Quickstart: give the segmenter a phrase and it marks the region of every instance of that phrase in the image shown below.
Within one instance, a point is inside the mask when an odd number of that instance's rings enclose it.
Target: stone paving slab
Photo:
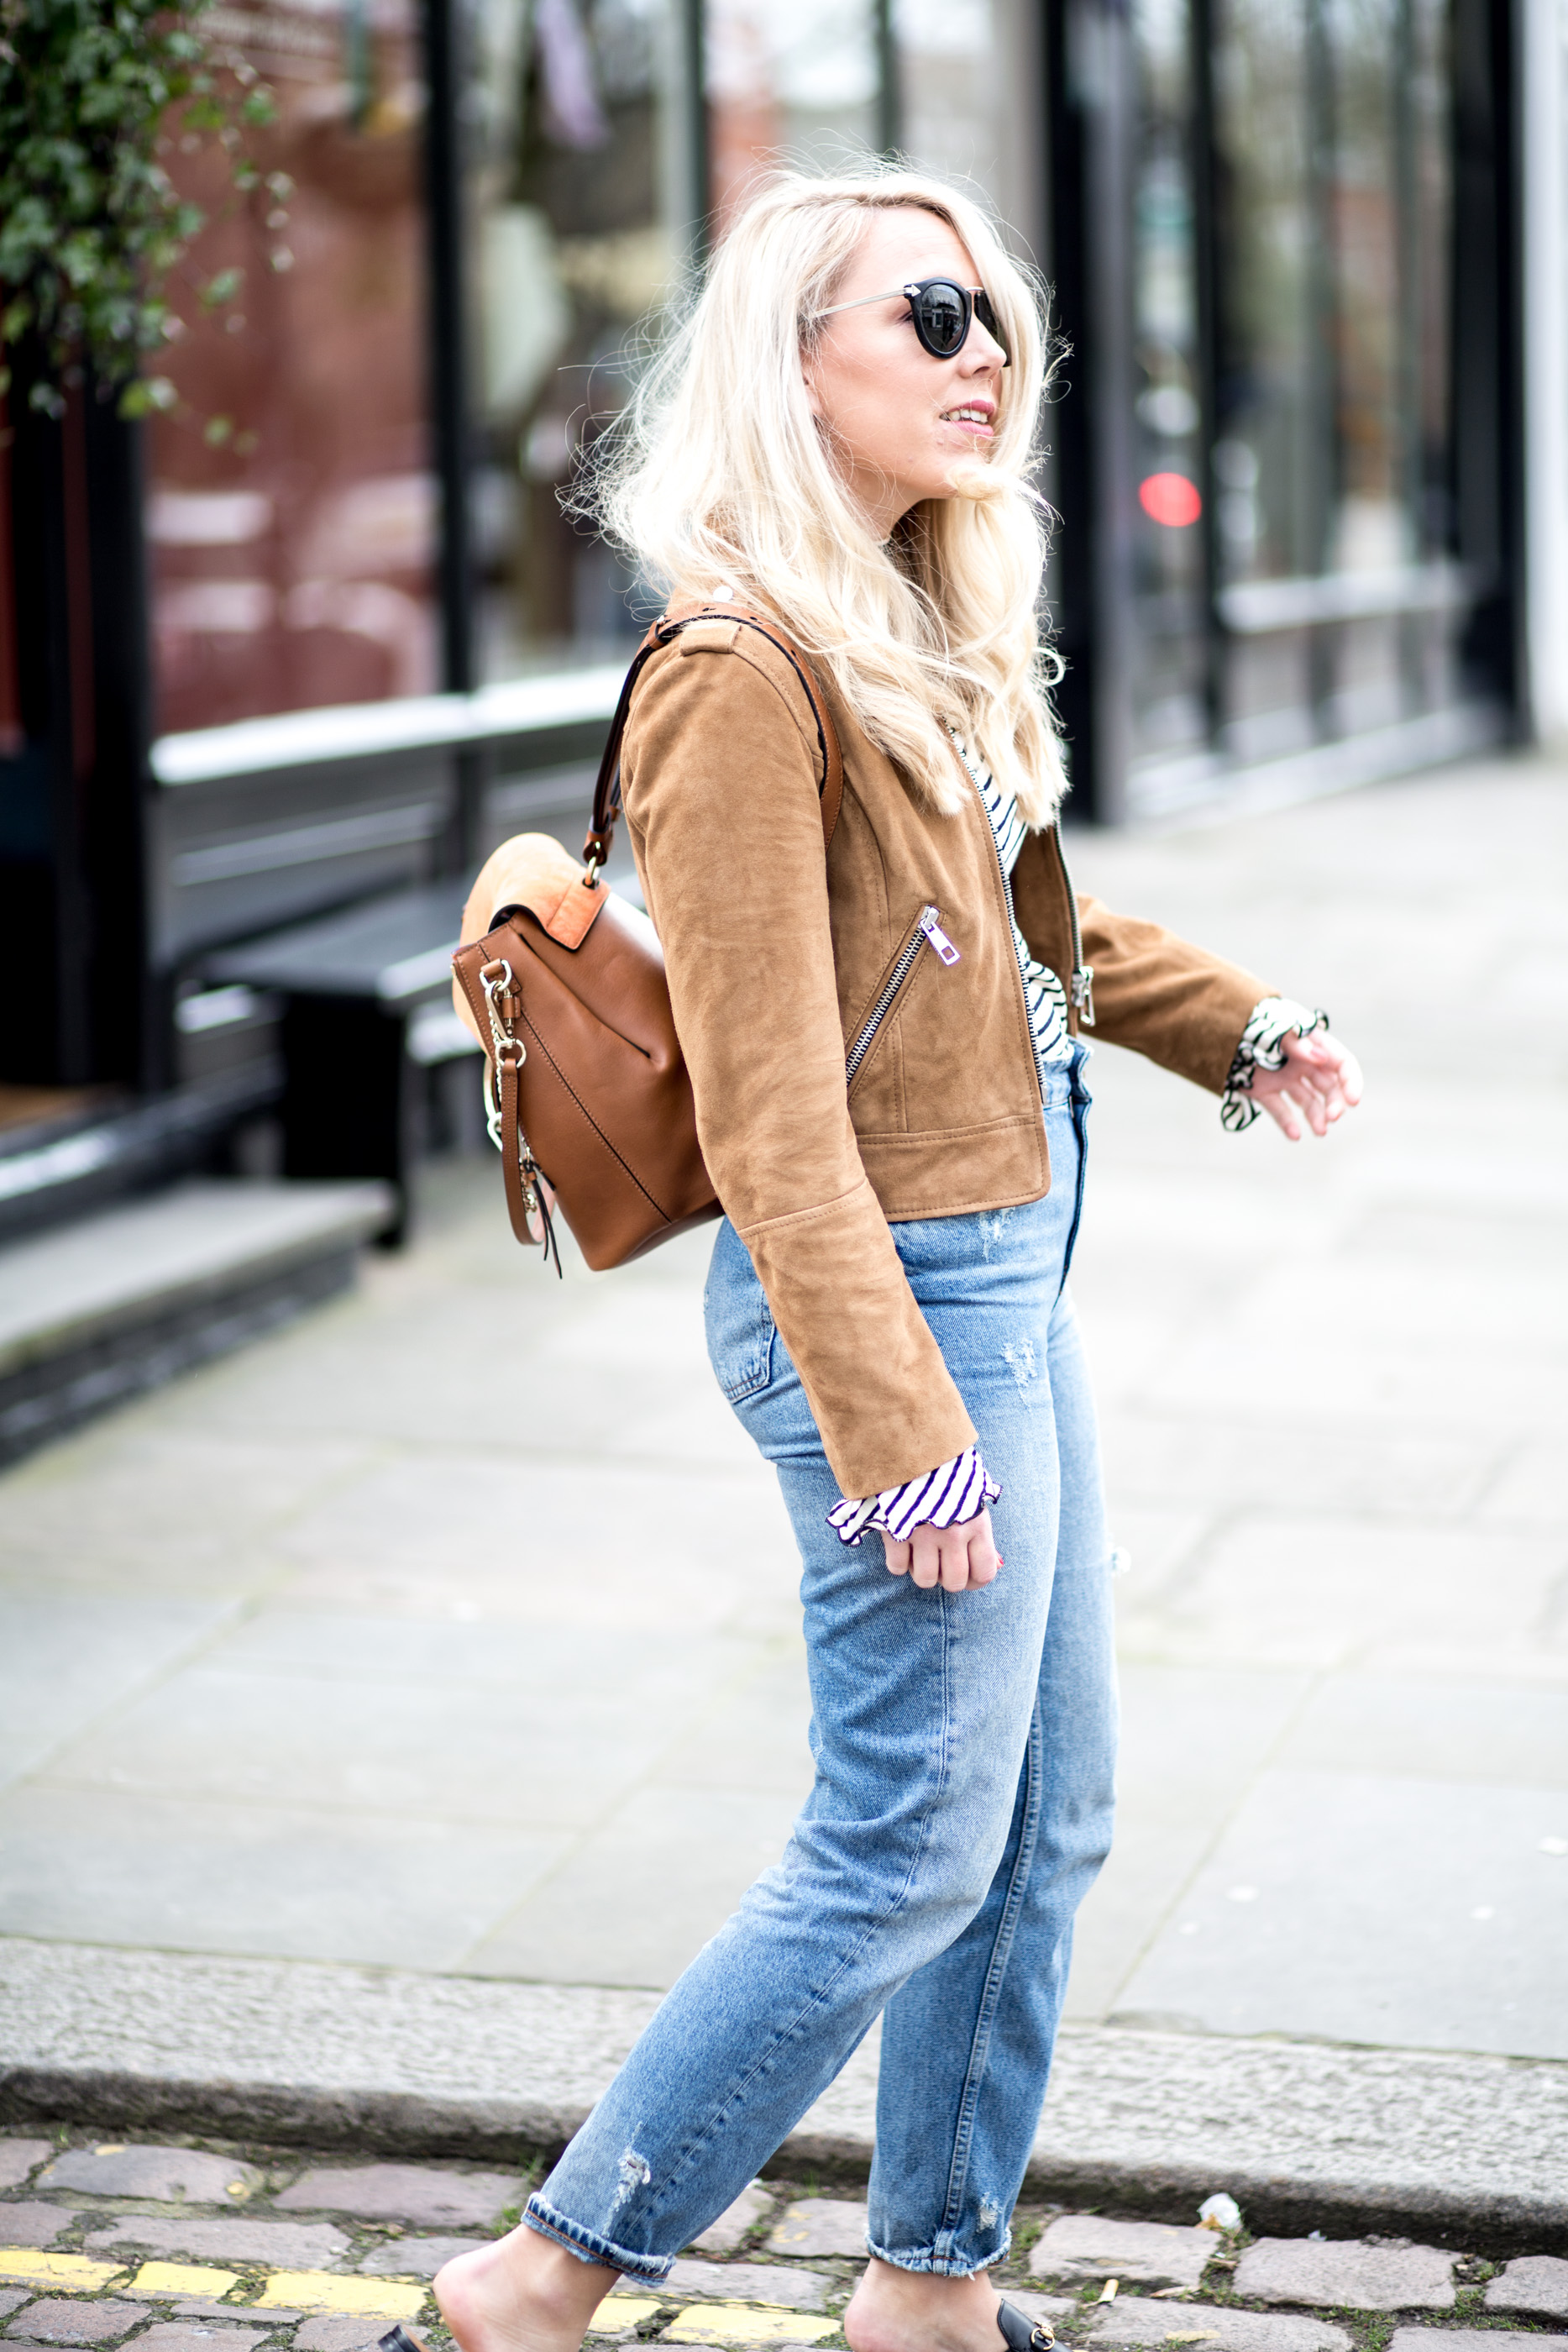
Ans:
[[[256,2168],[222,2156],[190,2148],[107,2145],[95,2148],[72,2148],[55,2159],[39,2173],[37,2186],[76,2189],[101,2196],[219,2204],[245,2199],[262,2184],[263,2175]]]
[[[1118,2296],[1113,2302],[1092,2308],[1088,2331],[1092,2343],[1142,2352],[1142,2347],[1155,2347],[1161,2352],[1352,2352],[1353,2337],[1343,2326],[1298,2315],[1262,2314],[1231,2307],[1185,2304],[1178,2306],[1155,2299]],[[1419,2352],[1437,2352],[1428,2337]]]
[[[1030,2252],[1030,2273],[1071,2283],[1116,2276],[1124,2283],[1196,2288],[1210,2258],[1219,2250],[1220,2242],[1214,2232],[1204,2228],[1120,2221],[1090,2215],[1064,2215],[1051,2222]]]
[[[1249,2246],[1241,2255],[1233,2281],[1237,2294],[1257,2301],[1395,2311],[1407,2309],[1448,2310],[1454,2306],[1453,2254],[1430,2246],[1266,2238]]]
[[[434,2236],[402,2236],[374,2249],[358,2266],[361,2274],[369,2276],[388,2275],[430,2279],[448,2262],[488,2242],[485,2239]]]
[[[0,2234],[6,2244],[18,2247],[48,2248],[76,2218],[68,2207],[38,2201],[7,2202],[3,2208],[4,2228]]]
[[[1456,2328],[1443,2331],[1442,2352],[1542,2352],[1542,2338],[1540,2334],[1522,2330]],[[1386,2352],[1435,2352],[1430,2330],[1407,2326],[1394,2329]]]
[[[518,2175],[495,2172],[466,2172],[410,2165],[378,2164],[353,2168],[319,2168],[309,2170],[272,2201],[279,2211],[329,2210],[372,2220],[402,2221],[420,2224],[450,2223],[485,2228],[496,2223],[505,2210],[522,2202],[523,2189]]]
[[[0,2190],[19,2185],[52,2152],[52,2143],[43,2140],[22,2138],[0,2138]]]
[[[1484,2299],[1488,2310],[1568,2320],[1568,2261],[1552,2256],[1519,2257],[1506,2263],[1500,2275],[1488,2283]]]
[[[747,2263],[721,2263],[677,2259],[666,2283],[658,2290],[659,2300],[728,2299],[804,2311],[826,2310],[837,2282],[821,2274],[787,2266]],[[634,2295],[649,2294],[645,2284],[627,2281],[624,2291]]]
[[[778,2199],[760,2179],[750,2183],[735,2201],[693,2243],[692,2252],[708,2255],[733,2254],[750,2231],[772,2210]]]
[[[90,2232],[85,2242],[89,2253],[103,2258],[126,2250],[302,2268],[320,2268],[342,2259],[350,2250],[350,2241],[333,2225],[273,2221],[239,2216],[204,2216],[190,2214],[168,2217],[122,2216],[107,2227]]]
[[[867,2249],[868,2213],[864,2202],[814,2197],[789,2204],[765,2242],[768,2252],[793,2257],[831,2256],[864,2258]]]
[[[248,2352],[272,2331],[266,2327],[247,2329],[237,2326],[212,2326],[193,2320],[156,2322],[134,2340],[144,2352]]]
[[[32,2339],[50,2344],[95,2345],[117,2338],[146,2318],[141,2305],[110,2298],[98,2300],[44,2298],[29,2305],[25,2325]]]
[[[831,2319],[813,2319],[802,2314],[733,2306],[721,2312],[698,2305],[681,2311],[657,2339],[664,2343],[723,2347],[811,2345],[837,2332],[837,2323]]]
[[[325,2315],[309,2317],[298,2328],[293,2340],[296,2352],[362,2352],[367,2341],[364,2322],[361,2319]]]

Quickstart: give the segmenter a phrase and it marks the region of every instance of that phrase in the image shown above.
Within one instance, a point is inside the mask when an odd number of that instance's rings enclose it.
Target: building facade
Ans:
[[[223,0],[202,20],[220,50],[277,93],[256,191],[225,200],[210,153],[174,149],[168,166],[210,214],[187,278],[243,273],[235,302],[208,310],[192,290],[164,364],[176,402],[140,429],[80,392],[57,425],[13,398],[0,478],[0,960],[10,1003],[0,1086],[177,1098],[265,1061],[213,1010],[218,961],[238,940],[463,868],[496,837],[535,821],[574,827],[620,672],[652,606],[648,587],[561,506],[575,462],[628,396],[638,350],[761,167],[894,152],[977,185],[1050,287],[1061,355],[1047,486],[1060,518],[1050,589],[1077,814],[1108,823],[1330,788],[1497,741],[1568,731],[1568,114],[1561,0]]]

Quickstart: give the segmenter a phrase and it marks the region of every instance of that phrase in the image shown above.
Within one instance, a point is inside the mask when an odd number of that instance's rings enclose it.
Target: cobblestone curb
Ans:
[[[314,1964],[215,1959],[0,1939],[0,2123],[66,2122],[135,2135],[175,2134],[494,2162],[558,2149],[578,2126],[657,2003],[653,1994],[433,1977]],[[1568,2253],[1568,2065],[1113,2029],[1065,2032],[1028,2178],[1030,2194],[1074,2210],[1109,2209],[1190,2224],[1198,2202],[1216,2188],[1237,2196],[1260,2235],[1397,2233],[1504,2254]],[[874,2128],[875,2055],[864,2049],[786,2143],[776,2169],[853,2180],[867,2176]]]

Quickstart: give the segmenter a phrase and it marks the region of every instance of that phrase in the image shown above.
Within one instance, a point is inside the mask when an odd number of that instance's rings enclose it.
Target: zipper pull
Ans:
[[[941,928],[937,919],[938,909],[934,906],[926,906],[920,918],[919,928],[943,964],[950,967],[961,960],[960,952]]]
[[[1072,974],[1071,988],[1071,1003],[1079,1010],[1083,1024],[1092,1027],[1096,1025],[1092,994],[1093,967],[1084,965],[1078,968]]]

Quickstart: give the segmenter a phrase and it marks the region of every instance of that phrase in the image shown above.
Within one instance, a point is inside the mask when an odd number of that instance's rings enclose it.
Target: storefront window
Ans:
[[[1449,161],[1444,0],[1227,0],[1216,69],[1218,278],[1218,432],[1214,453],[1219,606],[1231,635],[1226,694],[1229,749],[1252,756],[1388,722],[1449,699],[1456,587],[1441,576],[1448,539]]]
[[[491,679],[616,649],[643,626],[637,583],[612,551],[562,513],[560,498],[581,452],[622,408],[630,390],[629,354],[635,329],[674,292],[682,258],[682,165],[672,117],[677,33],[667,0],[481,0],[475,22],[476,101],[471,121],[473,309],[480,326],[476,404],[484,434],[475,513],[481,579],[479,674]]]
[[[1137,648],[1133,705],[1135,750],[1145,762],[1192,756],[1262,759],[1451,705],[1461,692],[1454,651],[1469,591],[1452,559],[1449,283],[1453,262],[1447,0],[1213,0],[1214,44],[1201,56],[1189,0],[1134,0],[1137,102],[1134,165]],[[1203,152],[1203,121],[1213,122],[1213,152]]]
[[[1201,452],[1203,398],[1198,308],[1191,32],[1185,0],[1137,0],[1134,21],[1137,79],[1134,216],[1134,442],[1137,506],[1134,520],[1135,616],[1140,650],[1134,709],[1134,741],[1145,753],[1180,751],[1207,738],[1207,596]]]
[[[210,215],[175,290],[182,331],[162,363],[179,401],[151,427],[147,522],[152,575],[156,727],[161,734],[298,709],[428,692],[438,683],[432,572],[436,520],[428,423],[421,88],[416,10],[408,0],[223,0],[202,19],[206,37],[273,88],[278,121],[249,140],[264,178],[250,194],[235,197],[217,153],[174,145],[164,160],[172,176]],[[240,273],[234,300],[209,310],[202,296],[227,270]]]
[[[890,0],[896,70],[886,116],[897,147],[917,166],[965,184],[995,208],[1022,258],[1039,263],[1042,225],[1040,95],[1042,80],[1037,11],[1029,0]]]
[[[823,171],[876,151],[879,80],[874,15],[869,0],[847,6],[840,0],[799,0],[785,9],[775,0],[710,0],[706,12],[706,91],[712,208],[716,233],[720,236],[747,189],[771,165],[788,162]]]

